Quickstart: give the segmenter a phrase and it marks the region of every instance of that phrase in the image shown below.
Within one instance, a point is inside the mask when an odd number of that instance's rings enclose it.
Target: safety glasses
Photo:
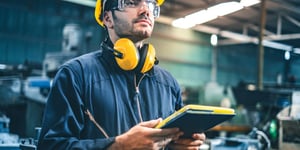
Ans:
[[[113,7],[110,9],[114,10],[123,11],[127,8],[136,8],[145,7],[145,4],[146,6],[151,13],[153,14],[154,18],[158,18],[160,13],[160,7],[157,3],[156,0],[118,0],[118,6]]]

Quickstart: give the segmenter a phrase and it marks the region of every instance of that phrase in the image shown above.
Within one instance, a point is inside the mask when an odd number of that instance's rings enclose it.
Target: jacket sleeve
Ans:
[[[93,149],[105,149],[113,143],[115,138],[114,137],[108,138],[90,139],[87,137],[83,138],[82,133],[86,119],[84,112],[84,104],[82,98],[83,87],[84,83],[82,77],[84,74],[72,71],[69,67],[62,67],[58,72],[53,82],[52,87],[47,102],[44,115],[41,134],[40,134],[37,148],[42,150],[53,149],[59,150],[80,149],[84,150]]]

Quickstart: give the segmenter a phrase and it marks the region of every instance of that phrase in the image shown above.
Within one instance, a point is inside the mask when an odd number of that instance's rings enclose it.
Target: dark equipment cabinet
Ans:
[[[0,109],[1,113],[5,114],[9,119],[10,117],[10,125],[9,130],[10,128],[10,133],[16,134],[20,136],[20,138],[36,137],[36,133],[35,128],[41,126],[42,119],[43,115],[43,111],[45,106],[45,104],[35,101],[24,98],[12,103],[6,104],[2,104],[0,105]]]

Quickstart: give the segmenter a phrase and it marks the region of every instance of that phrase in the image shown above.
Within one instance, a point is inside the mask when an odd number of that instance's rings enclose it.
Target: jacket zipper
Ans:
[[[137,84],[136,79],[136,74],[134,74],[134,78],[135,92],[134,100],[137,102],[137,106],[139,118],[140,122],[144,122],[143,121],[141,110],[140,102],[139,97],[140,93],[139,90],[139,86],[142,80],[145,76],[145,75],[144,73],[140,79],[139,80]]]

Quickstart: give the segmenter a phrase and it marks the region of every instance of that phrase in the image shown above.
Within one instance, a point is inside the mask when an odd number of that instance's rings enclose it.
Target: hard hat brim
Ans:
[[[160,7],[164,2],[164,0],[157,0],[157,3]]]
[[[100,17],[101,17],[102,7],[102,0],[97,0],[95,7],[95,9],[94,16],[96,20],[99,25],[104,26],[103,22]]]

